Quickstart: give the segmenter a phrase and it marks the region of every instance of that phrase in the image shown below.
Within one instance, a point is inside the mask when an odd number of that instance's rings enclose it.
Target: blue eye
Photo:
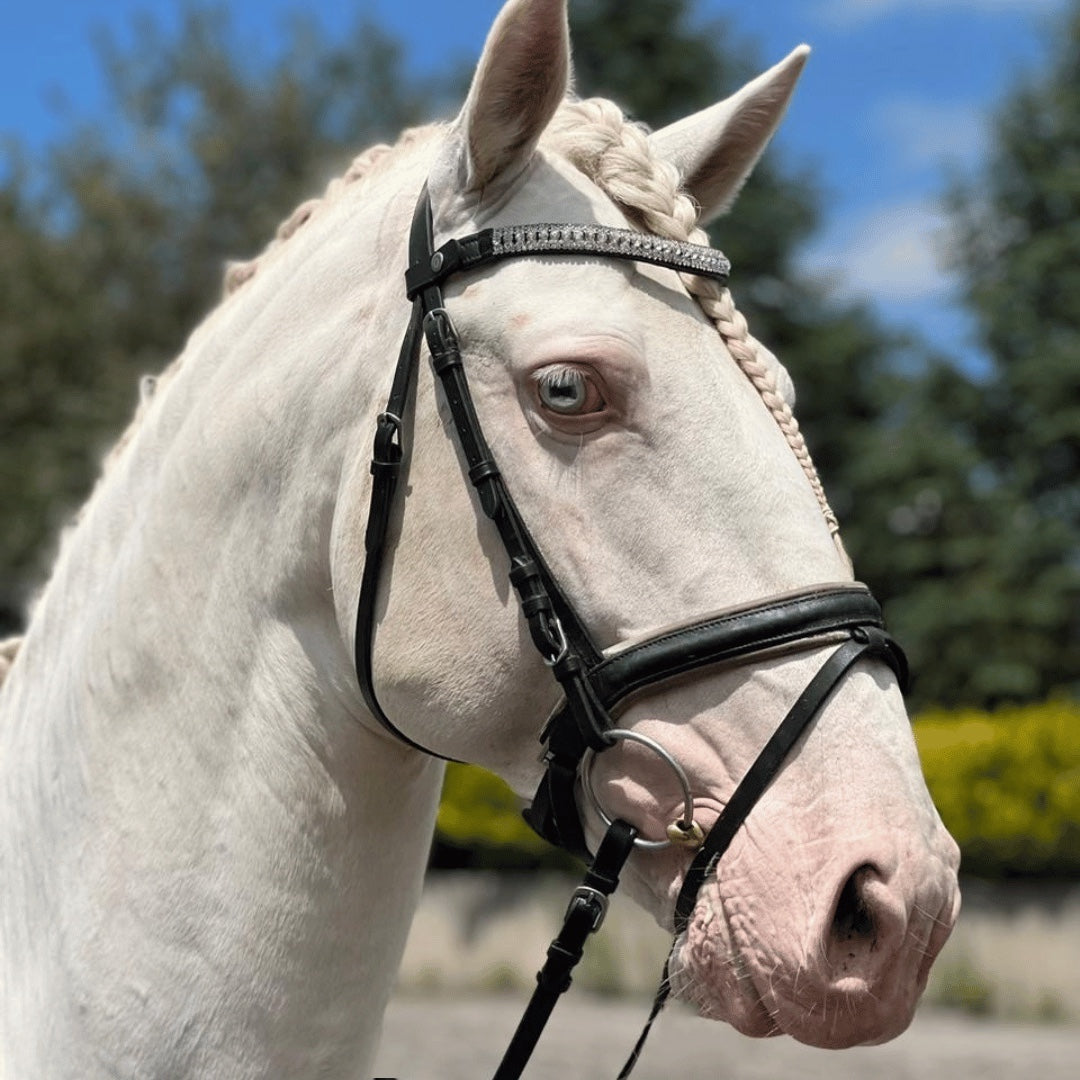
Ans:
[[[602,411],[606,404],[594,382],[584,370],[567,365],[559,365],[542,370],[536,377],[538,398],[543,407],[559,415],[581,415]]]

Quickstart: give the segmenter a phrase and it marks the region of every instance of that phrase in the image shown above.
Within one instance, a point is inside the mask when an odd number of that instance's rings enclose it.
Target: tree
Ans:
[[[1011,617],[1001,629],[997,659],[1016,682],[1011,697],[1044,695],[1056,688],[1080,689],[1080,367],[1080,5],[1074,2],[1049,42],[1048,54],[1037,75],[1027,77],[1009,94],[996,118],[991,156],[975,182],[955,189],[952,199],[955,227],[955,263],[992,367],[971,420],[980,455],[981,483],[992,497],[1013,507],[1012,515],[999,521],[994,556],[980,567],[986,589],[993,589]]]
[[[285,215],[344,169],[351,152],[422,119],[442,92],[439,84],[403,77],[401,48],[369,20],[360,20],[347,38],[329,44],[310,21],[295,20],[285,54],[273,61],[251,56],[236,36],[223,7],[188,6],[176,36],[165,34],[151,18],[138,20],[128,46],[105,40],[100,48],[110,91],[109,112],[62,137],[40,167],[18,148],[10,151],[0,186],[0,419],[6,442],[0,461],[0,494],[5,526],[0,533],[0,633],[14,629],[12,614],[25,603],[27,585],[43,576],[63,518],[86,497],[104,451],[133,412],[138,375],[158,370],[181,349],[185,337],[218,298],[224,261],[261,250]]]
[[[833,302],[798,271],[796,253],[817,226],[820,198],[812,178],[771,152],[761,161],[731,216],[719,220],[712,234],[736,265],[732,288],[753,329],[789,366],[799,388],[798,413],[860,573],[885,603],[890,621],[923,674],[916,703],[971,704],[1036,696],[1061,683],[1076,640],[1076,366],[1070,367],[1070,244],[1077,244],[1067,199],[1075,199],[1075,110],[1065,52],[1061,53],[1054,110],[1045,115],[1037,95],[1006,127],[1017,160],[992,170],[988,203],[964,202],[972,299],[986,313],[988,342],[1005,357],[985,388],[919,345],[884,331],[865,306]],[[254,254],[298,202],[318,192],[358,149],[396,132],[464,92],[460,67],[438,73],[425,84],[404,76],[402,49],[376,26],[362,19],[344,41],[330,43],[309,22],[297,21],[280,58],[249,56],[221,7],[190,6],[174,35],[142,19],[129,45],[103,44],[112,97],[108,113],[69,132],[50,152],[44,168],[17,151],[0,177],[0,416],[7,446],[0,458],[0,493],[6,524],[0,535],[0,624],[43,572],[62,516],[86,497],[100,458],[132,411],[138,374],[160,370],[218,295],[224,260]],[[693,0],[627,5],[616,0],[576,0],[571,9],[579,93],[608,95],[654,127],[716,100],[764,67],[722,21],[703,22]],[[1041,124],[1061,136],[1053,170],[1041,173],[1039,151],[1021,139]],[[1015,312],[1014,289],[1038,292],[1037,318]],[[1022,199],[1040,183],[1047,185],[1037,214]],[[1028,430],[1038,415],[1037,451]],[[1022,243],[1038,223],[1038,244]],[[994,241],[994,264],[982,250]]]

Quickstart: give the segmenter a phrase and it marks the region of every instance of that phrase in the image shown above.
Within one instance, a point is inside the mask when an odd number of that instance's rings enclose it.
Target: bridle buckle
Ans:
[[[575,890],[570,899],[565,918],[569,918],[574,911],[579,908],[588,908],[593,920],[589,933],[598,932],[604,921],[607,913],[609,901],[607,896],[599,890],[587,885],[580,885]]]

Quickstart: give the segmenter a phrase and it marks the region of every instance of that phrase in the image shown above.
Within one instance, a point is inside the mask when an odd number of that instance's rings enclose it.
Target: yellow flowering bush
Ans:
[[[451,763],[447,767],[437,822],[436,841],[436,862],[448,862],[480,868],[514,869],[534,866],[565,867],[577,865],[574,860],[545,842],[526,824],[521,815],[522,802],[503,781],[493,774],[475,766]],[[450,858],[450,853],[456,853],[458,858]]]
[[[928,784],[945,823],[962,848],[964,871],[984,876],[1080,876],[1080,704],[1065,699],[1040,704],[1004,708],[994,712],[930,710],[916,720],[915,733]],[[496,776],[473,766],[449,765],[438,820],[437,838],[443,852],[455,852],[457,865],[515,868],[540,865],[565,866],[574,864],[535,835],[520,817],[521,800]]]
[[[929,711],[916,719],[915,734],[929,787],[946,826],[962,847],[964,871],[982,875],[1080,876],[1080,703],[1058,700],[1041,704],[1010,707],[988,713],[973,710]]]

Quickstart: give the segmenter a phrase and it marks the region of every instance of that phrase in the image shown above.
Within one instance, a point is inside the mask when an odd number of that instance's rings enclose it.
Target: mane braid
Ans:
[[[273,239],[261,253],[250,260],[230,262],[225,268],[222,295],[225,301],[255,276],[267,260],[277,255],[284,244],[325,205],[332,204],[346,189],[363,181],[378,173],[379,167],[399,151],[410,148],[433,131],[433,126],[405,129],[394,145],[376,144],[366,149],[355,157],[344,174],[329,183],[322,197],[305,200],[279,226]],[[175,373],[183,358],[183,353],[168,363],[159,375],[150,378],[150,389],[144,387],[139,405],[128,426],[104,457],[102,479],[121,456],[140,426],[154,394],[162,390]]]
[[[708,235],[698,225],[699,208],[682,189],[677,168],[653,155],[644,127],[628,122],[619,107],[607,100],[596,98],[565,103],[546,133],[544,140],[601,188],[643,231],[678,241],[709,245]],[[733,358],[758,392],[800,464],[810,484],[837,549],[849,567],[850,561],[839,534],[839,526],[797,421],[787,401],[780,395],[773,373],[761,357],[759,344],[750,334],[747,320],[737,309],[729,289],[712,280],[680,272],[683,284],[718,330]]]
[[[264,263],[271,256],[325,205],[332,204],[345,188],[367,179],[378,171],[377,167],[398,151],[409,148],[434,130],[433,125],[404,129],[394,145],[376,144],[366,149],[356,156],[342,176],[331,181],[322,197],[310,199],[302,203],[279,225],[274,238],[262,253],[250,260],[233,262],[227,266],[223,284],[223,294],[227,298],[253,277]]]

